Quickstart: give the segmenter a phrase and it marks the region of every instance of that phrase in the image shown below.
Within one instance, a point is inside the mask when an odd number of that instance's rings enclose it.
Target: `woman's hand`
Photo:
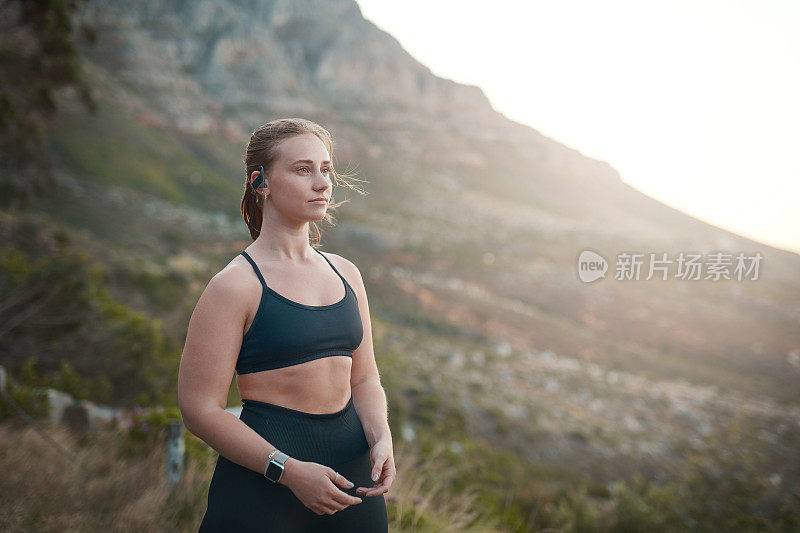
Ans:
[[[327,514],[331,515],[351,505],[361,503],[362,499],[350,495],[340,490],[337,485],[346,488],[352,488],[353,484],[341,474],[337,475],[333,469],[319,463],[302,461],[290,457],[285,464],[285,470],[279,482],[287,486],[304,505],[319,515]]]
[[[370,456],[372,463],[372,479],[376,484],[372,487],[359,487],[355,493],[365,496],[376,496],[387,492],[395,477],[396,472],[393,455],[393,448],[391,440],[385,439],[377,442],[370,448]]]

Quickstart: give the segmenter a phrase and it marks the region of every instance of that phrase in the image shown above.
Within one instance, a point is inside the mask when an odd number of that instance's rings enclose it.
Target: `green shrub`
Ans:
[[[28,415],[34,419],[39,420],[45,420],[49,415],[50,411],[49,402],[46,390],[22,385],[15,384],[7,379],[6,394],[11,397],[11,400],[15,403]],[[5,420],[13,420],[15,424],[23,424],[27,423],[19,413],[12,403],[7,399],[5,395],[0,395],[0,419]]]

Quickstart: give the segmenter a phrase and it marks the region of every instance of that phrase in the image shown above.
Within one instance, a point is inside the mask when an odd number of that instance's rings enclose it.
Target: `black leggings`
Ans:
[[[200,532],[332,532],[388,532],[388,521],[384,495],[366,497],[355,492],[357,487],[373,487],[370,477],[372,468],[368,443],[351,397],[346,406],[338,412],[319,414],[303,412],[268,403],[245,399],[240,419],[269,442],[295,459],[315,462],[331,467],[354,483],[352,490],[336,486],[344,492],[362,499],[360,504],[351,505],[331,515],[318,515],[302,503],[289,488],[280,483],[275,484],[256,472],[231,461],[219,455],[209,487],[207,509],[200,526]]]

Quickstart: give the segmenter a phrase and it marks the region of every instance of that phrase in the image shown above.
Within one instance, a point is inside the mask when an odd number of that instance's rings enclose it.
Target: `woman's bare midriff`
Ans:
[[[345,407],[350,397],[350,382],[352,359],[347,356],[330,356],[287,367],[239,375],[235,378],[241,398],[269,403],[308,413],[320,414],[337,412]]]

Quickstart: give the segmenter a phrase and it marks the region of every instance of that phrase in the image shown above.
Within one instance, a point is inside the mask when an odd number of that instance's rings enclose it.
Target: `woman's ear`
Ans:
[[[263,188],[267,188],[266,180],[264,175],[263,166],[260,166],[258,171],[253,171],[250,176],[250,181],[251,185],[256,193],[259,194],[259,189]]]

